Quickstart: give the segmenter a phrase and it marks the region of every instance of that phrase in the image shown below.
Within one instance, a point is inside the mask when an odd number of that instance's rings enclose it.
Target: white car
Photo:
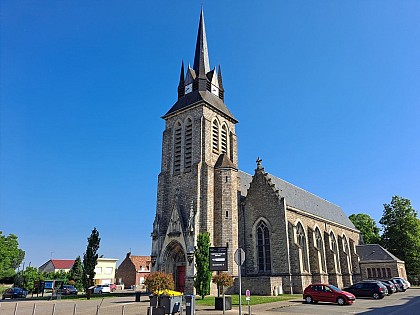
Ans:
[[[103,285],[98,285],[94,287],[94,289],[93,293],[95,294],[110,293],[111,291],[110,285],[108,284],[101,284]]]

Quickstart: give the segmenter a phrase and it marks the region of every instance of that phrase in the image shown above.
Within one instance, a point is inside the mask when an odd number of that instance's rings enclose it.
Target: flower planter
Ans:
[[[215,310],[223,310],[223,297],[215,297]],[[230,296],[225,296],[225,310],[231,310],[232,308],[232,297]]]

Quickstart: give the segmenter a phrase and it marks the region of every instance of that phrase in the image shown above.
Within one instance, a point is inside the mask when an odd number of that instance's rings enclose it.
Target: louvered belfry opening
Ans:
[[[187,169],[191,168],[192,164],[192,123],[191,119],[188,119],[185,126],[185,141],[184,160],[184,168]]]
[[[227,152],[227,129],[226,125],[223,125],[221,131],[221,152],[226,154]]]
[[[175,128],[174,139],[174,163],[173,168],[174,172],[180,172],[181,166],[181,160],[182,140],[182,127],[180,123],[177,123]]]
[[[213,121],[212,130],[212,144],[213,152],[218,153],[219,151],[219,125],[217,120],[215,120]]]

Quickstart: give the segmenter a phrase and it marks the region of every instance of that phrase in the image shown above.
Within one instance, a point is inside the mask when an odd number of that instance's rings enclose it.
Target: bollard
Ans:
[[[16,303],[15,306],[14,315],[17,315],[18,303]]]
[[[56,304],[54,302],[53,306],[52,315],[55,315]]]
[[[123,305],[122,308],[122,315],[125,315],[125,305]]]
[[[76,315],[77,309],[77,304],[74,304],[73,315]]]
[[[35,315],[36,311],[36,303],[34,303],[32,314],[33,315]]]

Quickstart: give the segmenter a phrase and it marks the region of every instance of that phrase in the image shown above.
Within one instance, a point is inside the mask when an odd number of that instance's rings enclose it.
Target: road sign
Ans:
[[[250,300],[250,296],[251,296],[250,290],[246,290],[246,300],[249,301]]]
[[[209,253],[210,251],[209,260],[210,258],[209,267],[210,271],[226,271],[228,270],[227,257],[227,247],[210,247]]]
[[[245,259],[245,253],[243,249],[241,248],[240,248],[236,250],[234,255],[234,259],[237,265],[240,266],[244,263]]]

